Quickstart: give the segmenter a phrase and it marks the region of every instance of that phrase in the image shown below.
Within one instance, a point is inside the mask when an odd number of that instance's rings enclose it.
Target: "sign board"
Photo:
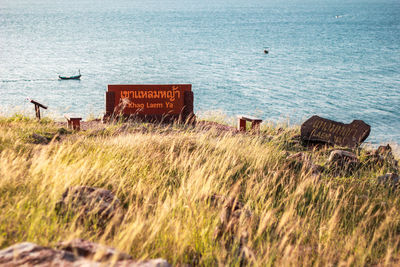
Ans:
[[[301,125],[301,139],[304,141],[310,141],[327,143],[341,146],[354,147],[359,145],[369,136],[370,130],[370,126],[361,120],[354,120],[351,124],[346,124],[330,120],[317,116],[313,116]]]
[[[179,117],[185,121],[188,117],[188,116],[193,114],[193,93],[191,90],[191,84],[179,84],[157,85],[133,85],[125,84],[123,85],[108,85],[108,90],[106,94],[106,115],[118,115],[144,117],[157,120],[169,118],[175,119]]]

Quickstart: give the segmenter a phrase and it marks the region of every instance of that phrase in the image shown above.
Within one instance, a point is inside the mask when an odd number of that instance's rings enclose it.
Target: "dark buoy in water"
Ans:
[[[268,54],[270,52],[268,50],[264,49],[264,54]]]

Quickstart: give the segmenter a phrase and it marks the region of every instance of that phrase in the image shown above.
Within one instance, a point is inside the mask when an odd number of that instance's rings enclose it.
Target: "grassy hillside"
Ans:
[[[207,130],[182,126],[158,126],[147,124],[116,124],[100,129],[77,132],[68,131],[50,120],[35,121],[21,116],[0,119],[0,249],[18,242],[28,241],[51,246],[59,241],[78,237],[112,246],[137,258],[163,257],[173,264],[228,265],[252,264],[257,266],[276,265],[349,265],[400,264],[400,189],[377,183],[377,176],[399,171],[393,160],[387,158],[379,163],[372,161],[366,149],[355,150],[360,163],[350,168],[329,165],[328,160],[332,147],[309,148],[302,146],[298,139],[299,129],[277,129],[265,126],[259,135],[231,133],[213,129]],[[77,184],[110,189],[121,201],[121,215],[102,226],[69,218],[58,217],[54,206],[66,189]],[[320,170],[316,171],[312,164],[319,164]],[[304,153],[289,157],[298,152]]]

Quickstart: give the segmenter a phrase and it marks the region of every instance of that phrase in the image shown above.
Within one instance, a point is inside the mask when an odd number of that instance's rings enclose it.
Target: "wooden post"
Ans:
[[[246,131],[246,120],[242,119],[243,118],[238,118],[238,130],[241,131]]]
[[[80,122],[81,118],[73,118],[75,119],[71,119],[72,125],[71,124],[72,128],[73,129],[79,131],[80,129]]]
[[[115,106],[115,92],[106,92],[106,115],[109,116],[113,115]]]
[[[35,109],[36,117],[39,121],[41,119],[40,112],[40,107],[39,106],[35,104]]]
[[[194,98],[194,95],[192,91],[185,91],[184,94],[184,107],[181,114],[181,118],[182,122],[195,123],[194,110],[194,106],[193,102]]]
[[[29,98],[27,98],[27,100],[34,104],[35,108],[35,111],[36,117],[39,121],[41,118],[40,112],[40,108],[42,108],[47,109],[48,107],[36,101]]]

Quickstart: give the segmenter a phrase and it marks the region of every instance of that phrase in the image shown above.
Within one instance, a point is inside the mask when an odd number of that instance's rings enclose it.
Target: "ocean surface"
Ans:
[[[5,115],[21,112],[34,116],[34,106],[25,99],[29,97],[49,106],[44,115],[60,119],[64,113],[77,113],[85,118],[101,116],[105,110],[105,93],[108,84],[146,84],[191,83],[195,98],[195,113],[200,114],[210,111],[217,111],[232,117],[237,114],[255,115],[268,122],[299,124],[314,114],[346,123],[356,119],[362,119],[372,127],[368,142],[375,144],[390,142],[400,143],[400,0],[333,0],[305,1],[249,0],[245,1],[201,0],[148,1],[124,0],[73,0],[69,1],[49,0],[0,0],[0,114]],[[80,81],[59,81],[58,74],[75,75],[79,69],[83,73]],[[268,55],[262,52],[268,48]]]

